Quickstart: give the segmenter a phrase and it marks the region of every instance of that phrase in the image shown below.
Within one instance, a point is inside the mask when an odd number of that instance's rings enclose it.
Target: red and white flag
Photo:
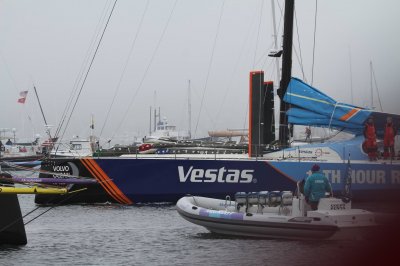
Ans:
[[[29,91],[24,91],[20,92],[20,97],[17,102],[23,104],[25,103],[28,92]]]

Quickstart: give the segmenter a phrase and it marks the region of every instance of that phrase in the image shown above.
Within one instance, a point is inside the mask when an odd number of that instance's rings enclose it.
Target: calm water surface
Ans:
[[[28,244],[22,247],[0,247],[0,265],[308,265],[340,265],[348,259],[349,251],[353,252],[361,246],[358,242],[300,241],[261,239],[232,238],[214,235],[202,227],[194,225],[182,219],[178,214],[174,205],[169,204],[130,206],[126,206],[114,204],[100,204],[96,205],[80,205],[58,206],[26,225]],[[33,195],[19,195],[20,204],[23,215],[36,208]],[[41,207],[36,211],[23,219],[27,222],[50,207]]]
[[[119,205],[104,204],[100,205],[73,205],[56,207],[34,221],[26,225],[26,230],[28,242],[26,246],[15,248],[0,247],[0,265],[163,265],[304,265],[327,265],[341,262],[340,255],[350,248],[354,248],[354,242],[310,242],[258,239],[233,238],[217,236],[198,226],[188,223],[179,216],[173,205],[124,206]],[[19,195],[23,215],[36,207],[33,201],[34,197],[30,195]],[[42,212],[48,208],[43,207],[25,218],[25,222]],[[299,261],[298,258],[304,256],[308,259]]]

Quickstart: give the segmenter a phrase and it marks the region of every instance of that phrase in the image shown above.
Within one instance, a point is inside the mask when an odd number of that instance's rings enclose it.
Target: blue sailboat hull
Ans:
[[[80,192],[74,200],[80,202],[101,202],[107,200],[127,204],[142,202],[175,202],[181,197],[188,194],[211,197],[224,198],[228,195],[232,197],[237,192],[295,190],[297,182],[309,175],[311,167],[316,162],[309,162],[245,159],[202,159],[142,158],[85,158],[83,159],[54,159],[49,162],[42,163],[42,169],[52,172],[95,178],[99,183],[96,189],[92,188],[89,192]],[[398,195],[400,190],[400,163],[386,163],[372,162],[370,163],[351,163],[352,188],[353,196],[357,200],[374,197],[381,199],[394,195]],[[322,170],[331,182],[335,195],[340,195],[344,185],[345,179],[349,173],[347,162],[318,162]],[[45,199],[39,197],[38,203],[44,203]],[[42,174],[42,178],[51,176]]]

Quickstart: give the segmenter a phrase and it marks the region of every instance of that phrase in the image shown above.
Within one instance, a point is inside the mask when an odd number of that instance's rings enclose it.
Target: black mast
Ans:
[[[281,100],[280,108],[279,129],[279,144],[282,146],[288,146],[289,136],[288,119],[287,121],[286,111],[289,109],[290,105],[284,102],[283,98],[291,78],[292,58],[292,51],[293,29],[294,5],[294,0],[286,0],[285,3],[284,26],[283,47],[282,70],[282,76],[280,84],[280,87],[277,92]]]
[[[47,126],[47,123],[44,113],[39,97],[35,86],[34,87],[34,91],[39,104],[39,105],[42,115],[43,118],[46,126]]]

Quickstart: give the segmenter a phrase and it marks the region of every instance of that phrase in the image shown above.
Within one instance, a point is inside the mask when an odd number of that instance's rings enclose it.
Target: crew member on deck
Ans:
[[[306,127],[305,131],[306,135],[306,139],[304,140],[308,141],[307,140],[311,142],[311,128],[310,127]]]
[[[370,117],[365,125],[364,132],[365,140],[363,144],[370,160],[373,161],[377,160],[377,152],[376,133],[373,119],[374,118]]]
[[[384,159],[386,159],[390,156],[393,160],[395,156],[394,143],[395,138],[396,134],[396,130],[392,122],[392,118],[391,117],[387,117],[387,120],[384,131],[384,151],[383,155]]]
[[[325,197],[327,191],[332,196],[332,189],[330,184],[327,178],[320,170],[320,166],[316,164],[311,169],[312,173],[306,180],[304,187],[304,193],[306,200],[310,205],[313,210],[317,210],[319,201],[320,199]]]

